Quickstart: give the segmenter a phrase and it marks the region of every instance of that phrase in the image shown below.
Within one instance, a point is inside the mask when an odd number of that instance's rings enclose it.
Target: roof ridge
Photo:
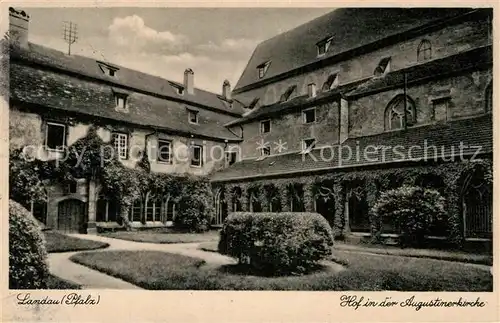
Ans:
[[[121,69],[127,69],[127,70],[143,74],[152,77],[160,79],[169,82],[181,85],[184,83],[176,81],[169,79],[153,74],[136,69],[135,69],[118,64],[114,63],[107,59],[103,60],[87,56],[77,54],[67,55],[64,52],[54,48],[42,45],[37,43],[29,42],[28,44],[37,46],[42,47],[47,50],[47,49],[61,54],[69,58],[73,57],[77,57],[95,61],[97,63],[103,63],[112,65]],[[193,88],[196,90],[201,91],[212,94],[218,95],[218,93],[213,92],[203,89],[196,87]]]

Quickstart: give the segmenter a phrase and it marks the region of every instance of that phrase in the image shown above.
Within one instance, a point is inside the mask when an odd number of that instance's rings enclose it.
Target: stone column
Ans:
[[[306,212],[315,212],[314,206],[313,189],[313,184],[311,183],[307,183],[303,185],[304,197],[304,207]]]
[[[290,212],[290,202],[288,199],[288,187],[285,185],[283,185],[279,187],[280,200],[281,204],[282,212]]]
[[[246,188],[242,187],[241,190],[241,210],[244,212],[248,212],[249,210],[249,203],[248,192]]]
[[[89,180],[88,183],[88,214],[87,233],[90,234],[97,234],[96,221],[96,208],[97,190],[96,181],[94,180]]]

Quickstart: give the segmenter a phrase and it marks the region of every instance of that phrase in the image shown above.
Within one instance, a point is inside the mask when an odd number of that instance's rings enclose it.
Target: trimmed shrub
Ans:
[[[373,217],[378,221],[386,218],[394,223],[400,232],[400,243],[404,246],[413,246],[418,247],[423,246],[426,233],[427,235],[431,224],[444,219],[446,215],[445,210],[445,200],[438,191],[431,189],[425,189],[420,187],[410,186],[403,186],[399,188],[383,192],[374,206],[372,210]]]
[[[174,221],[176,228],[193,232],[204,232],[208,230],[212,218],[214,214],[213,200],[211,188],[209,181],[205,178],[195,178],[191,176],[181,179],[179,183],[182,188],[178,200],[177,211]]]
[[[230,214],[226,220],[220,233],[220,239],[218,247],[219,252],[238,259],[241,264],[245,264],[263,274],[302,274],[316,267],[319,260],[325,259],[331,256],[333,243],[333,237],[331,229],[325,218],[316,213],[294,213],[290,212],[276,213],[260,213],[239,212]]]
[[[40,229],[32,215],[18,203],[11,200],[9,202],[9,289],[42,289],[47,288],[47,280],[49,276],[48,266],[46,262],[47,256],[44,239]]]

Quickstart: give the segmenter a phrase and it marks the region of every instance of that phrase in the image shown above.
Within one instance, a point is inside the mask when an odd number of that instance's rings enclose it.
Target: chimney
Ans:
[[[17,10],[9,6],[9,37],[12,43],[18,46],[23,47],[28,47],[28,36],[29,20],[29,16],[26,12],[21,10]]]
[[[184,90],[189,94],[194,94],[194,73],[192,69],[189,68],[185,70],[184,75]]]
[[[229,81],[227,80],[226,79],[223,83],[222,92],[222,96],[227,100],[231,100],[231,86]]]

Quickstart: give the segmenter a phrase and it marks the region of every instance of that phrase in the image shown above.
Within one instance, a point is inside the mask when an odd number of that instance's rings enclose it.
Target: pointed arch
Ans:
[[[398,94],[390,101],[385,110],[384,115],[384,126],[385,130],[394,130],[401,129],[405,128],[405,126],[410,126],[416,124],[416,108],[414,100],[410,96],[402,94]],[[406,125],[405,124],[405,118],[404,114],[405,104],[406,99]]]
[[[417,50],[417,61],[419,62],[429,60],[432,58],[432,46],[430,41],[426,39],[423,39],[419,44]]]

